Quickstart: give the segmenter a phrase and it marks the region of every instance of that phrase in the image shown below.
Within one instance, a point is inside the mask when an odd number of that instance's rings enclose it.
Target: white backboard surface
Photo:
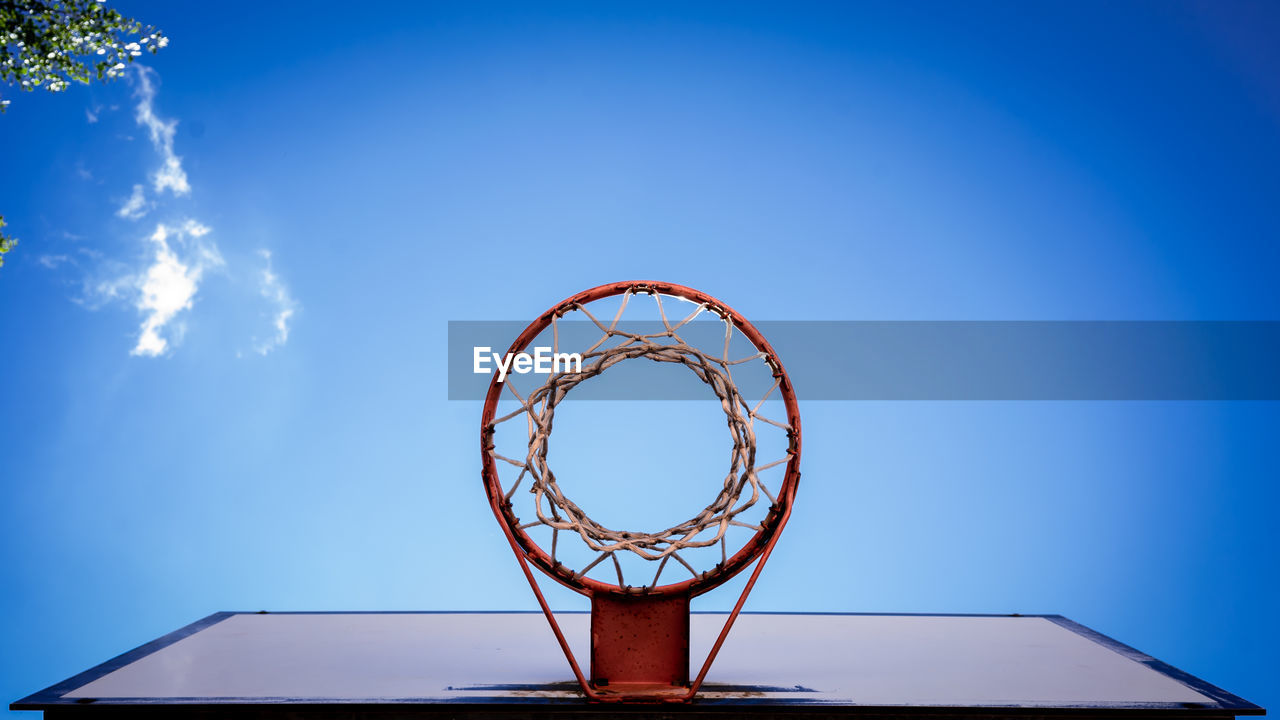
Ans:
[[[851,708],[1054,708],[1231,710],[1220,714],[1253,714],[1257,707],[1062,618],[1054,616],[867,615],[857,614],[742,614],[714,664],[699,704],[810,705]],[[582,703],[572,673],[542,614],[536,613],[219,613],[14,705],[18,709],[139,703],[155,704],[362,703],[512,705]],[[710,613],[691,616],[691,667],[695,674],[727,616]],[[589,614],[565,613],[558,618],[584,670],[589,660]]]

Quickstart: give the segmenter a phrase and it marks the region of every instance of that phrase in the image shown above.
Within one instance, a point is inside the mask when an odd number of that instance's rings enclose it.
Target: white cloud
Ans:
[[[147,213],[149,208],[145,196],[145,192],[143,186],[139,184],[135,184],[132,189],[132,193],[122,206],[117,210],[117,216],[123,218],[134,220],[141,218]]]
[[[269,250],[261,249],[258,254],[265,260],[265,266],[262,270],[259,279],[259,293],[271,306],[271,312],[273,335],[265,340],[255,342],[254,350],[262,356],[287,343],[289,335],[289,323],[299,307],[285,285],[275,273],[272,266],[272,256]]]
[[[86,108],[85,111],[86,119],[89,124],[93,124],[98,122],[100,112],[103,107],[99,105],[92,108]]]
[[[183,232],[195,238],[199,238],[209,233],[212,229],[192,219],[188,219],[184,223],[182,227]]]
[[[162,164],[153,177],[154,190],[159,193],[168,188],[174,195],[185,195],[191,191],[186,174],[181,165],[181,158],[175,154],[173,147],[177,120],[164,121],[155,114],[153,104],[156,90],[150,79],[154,71],[144,66],[138,66],[138,88],[137,95],[139,99],[135,115],[137,124],[147,128],[153,146],[162,157]]]
[[[181,322],[174,322],[180,313],[191,308],[205,269],[224,265],[223,261],[215,246],[203,243],[199,239],[209,232],[209,228],[190,219],[174,229],[160,223],[150,238],[154,246],[154,254],[151,263],[138,279],[136,306],[145,316],[142,323],[138,340],[130,354],[155,357],[163,354],[179,339],[184,328]],[[169,243],[170,236],[174,238],[179,246],[188,250],[182,258]]]

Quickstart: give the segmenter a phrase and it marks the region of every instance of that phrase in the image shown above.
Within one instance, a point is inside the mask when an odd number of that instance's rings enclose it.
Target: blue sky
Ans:
[[[0,208],[21,243],[0,271],[0,346],[4,357],[0,478],[0,689],[10,701],[218,609],[530,609],[534,604],[483,500],[475,451],[480,404],[445,400],[446,321],[529,319],[567,295],[604,282],[644,276],[702,288],[756,320],[1280,320],[1280,215],[1280,9],[1269,3],[938,3],[471,6],[416,5],[382,13],[353,13],[349,5],[116,3],[119,10],[161,27],[173,42],[125,81],[52,95],[2,92],[14,102],[0,121]],[[1267,402],[813,402],[805,405],[804,479],[795,516],[750,605],[759,610],[1061,613],[1260,704],[1280,707],[1277,614],[1277,405]],[[678,464],[702,449],[685,442],[665,460]],[[627,409],[598,403],[601,420]]]

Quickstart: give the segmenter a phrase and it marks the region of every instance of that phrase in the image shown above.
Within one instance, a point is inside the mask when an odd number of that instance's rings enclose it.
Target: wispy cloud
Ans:
[[[136,296],[140,269],[118,260],[106,257],[104,253],[90,248],[80,247],[77,252],[83,259],[71,255],[67,262],[81,270],[79,281],[80,293],[72,297],[72,301],[88,310],[97,310],[109,304],[117,302],[127,302]]]
[[[237,344],[248,336],[253,353],[268,355],[288,342],[292,323],[300,307],[273,266],[271,252],[259,249],[260,264],[239,253],[232,253],[234,267],[229,267],[210,235],[210,228],[194,219],[177,219],[168,204],[170,198],[189,195],[192,189],[181,159],[174,150],[178,120],[157,115],[158,75],[150,68],[134,65],[135,123],[146,130],[160,164],[143,183],[133,184],[129,195],[113,212],[119,217],[135,221],[149,215],[157,219],[152,233],[140,232],[134,240],[143,243],[143,252],[129,257],[81,245],[87,238],[63,232],[64,238],[78,247],[38,257],[40,264],[56,272],[74,271],[79,292],[70,299],[90,311],[109,306],[133,307],[140,318],[130,355],[146,357],[167,356],[180,344],[189,318],[199,299],[201,287],[209,276],[222,273],[234,279],[232,287],[249,287],[255,294],[250,305],[268,319],[269,325],[258,332],[244,331]],[[85,111],[88,122],[111,120],[99,105]],[[95,179],[86,169],[77,166],[77,173],[85,180]]]
[[[154,357],[164,354],[179,340],[183,325],[174,323],[179,314],[191,308],[206,269],[225,265],[215,244],[203,240],[210,229],[194,220],[187,220],[176,228],[160,223],[150,238],[153,248],[152,261],[139,276],[135,306],[144,315],[137,342],[130,354]],[[154,70],[138,65],[136,122],[147,129],[152,145],[160,157],[161,165],[152,176],[154,191],[159,195],[167,189],[174,195],[190,194],[190,183],[174,148],[177,120],[160,118],[155,111],[156,86],[153,82]],[[144,212],[145,194],[141,185],[134,185],[132,198],[118,212],[122,217],[137,218]],[[180,256],[174,245],[184,251]]]
[[[184,195],[190,193],[190,186],[179,156],[175,154],[173,145],[177,124],[176,120],[163,120],[155,114],[153,104],[156,91],[152,78],[154,71],[144,66],[137,66],[138,89],[136,94],[139,99],[135,117],[138,125],[144,126],[148,131],[152,144],[161,156],[162,165],[153,175],[154,190],[159,194],[168,188],[174,195]]]
[[[216,247],[201,240],[210,230],[192,219],[179,226],[172,228],[160,223],[150,238],[154,246],[154,254],[151,262],[140,278],[136,306],[144,315],[137,342],[130,354],[155,357],[165,353],[180,335],[181,325],[176,336],[170,328],[179,314],[191,308],[204,273],[207,269],[225,265]],[[169,242],[172,237],[184,252],[181,257]]]
[[[289,336],[289,324],[299,307],[287,288],[273,269],[271,251],[261,248],[257,253],[265,260],[265,266],[261,271],[259,279],[259,293],[271,306],[272,327],[275,333],[265,340],[255,342],[254,350],[261,355],[265,355],[286,343]]]
[[[69,256],[64,254],[54,255],[45,254],[38,257],[37,260],[41,265],[49,269],[55,269],[70,260]]]
[[[86,274],[82,280],[80,295],[73,297],[72,301],[89,310],[97,310],[110,303],[123,300],[127,296],[137,293],[137,276],[121,269],[116,263],[108,263],[107,270],[96,270]]]
[[[134,220],[139,219],[145,215],[149,209],[146,201],[144,187],[140,184],[133,185],[131,195],[117,211],[117,216],[123,218]]]

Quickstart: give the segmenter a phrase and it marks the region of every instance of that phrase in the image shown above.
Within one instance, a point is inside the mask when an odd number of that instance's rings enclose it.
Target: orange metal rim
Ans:
[[[769,549],[786,523],[798,487],[801,444],[801,430],[797,399],[784,367],[770,344],[749,321],[721,301],[700,291],[676,284],[647,281],[630,281],[603,285],[579,293],[557,304],[533,321],[513,342],[508,353],[522,352],[552,321],[580,305],[629,292],[658,293],[682,298],[704,305],[726,319],[764,354],[779,384],[778,389],[785,406],[789,431],[789,457],[782,485],[776,495],[776,500],[758,531],[747,543],[724,562],[698,576],[676,583],[654,587],[622,587],[577,574],[556,561],[521,529],[503,492],[492,452],[493,442],[492,424],[503,389],[495,374],[488,389],[481,419],[482,476],[490,506],[516,551],[526,557],[543,572],[570,589],[588,596],[599,593],[642,595],[700,595],[731,579]]]

